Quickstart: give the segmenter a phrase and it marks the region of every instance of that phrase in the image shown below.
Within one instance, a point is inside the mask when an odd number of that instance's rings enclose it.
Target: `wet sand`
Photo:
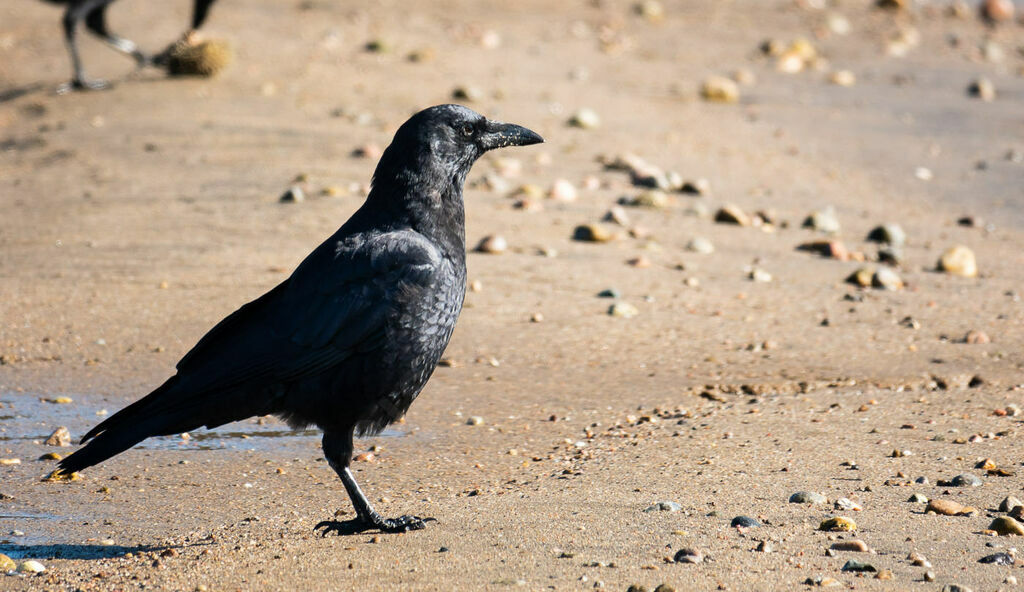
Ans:
[[[130,62],[90,40],[81,43],[90,74],[120,79],[114,92],[54,96],[68,69],[56,9],[39,2],[0,7],[0,344],[0,457],[22,461],[1,467],[0,552],[47,565],[42,575],[2,577],[2,589],[496,589],[563,590],[668,585],[681,589],[792,590],[809,578],[832,577],[848,588],[940,590],[947,583],[994,591],[1021,568],[977,563],[1020,542],[984,534],[1005,495],[1021,496],[1018,417],[992,414],[1022,400],[1023,164],[1006,156],[1023,150],[1021,25],[991,27],[924,9],[900,15],[843,3],[850,34],[827,33],[827,12],[776,2],[665,3],[665,20],[651,24],[624,2],[574,4],[433,2],[411,6],[256,1],[216,6],[207,35],[232,41],[236,61],[214,80],[165,79],[155,70],[132,74]],[[357,147],[387,144],[397,125],[419,108],[447,101],[458,84],[481,88],[474,110],[536,129],[548,143],[486,158],[475,166],[466,195],[468,246],[493,233],[508,238],[510,253],[468,255],[472,290],[442,367],[394,433],[358,443],[373,459],[356,463],[360,482],[383,513],[434,516],[427,530],[401,535],[314,536],[311,526],[351,507],[312,434],[287,434],[274,418],[145,443],[64,484],[39,481],[53,466],[41,441],[60,424],[75,435],[165,380],[182,354],[220,318],[279,282],[357,207],[375,161],[350,156]],[[598,222],[619,197],[639,194],[625,173],[603,170],[596,158],[627,152],[712,186],[704,199],[676,193],[666,209],[628,208],[632,224],[650,235],[597,245],[570,240],[575,225]],[[898,222],[907,233],[901,291],[861,290],[843,282],[861,263],[824,259],[795,248],[822,235],[799,227],[809,211],[834,205],[846,247],[875,256],[865,234],[879,223]],[[179,34],[188,7],[122,3],[109,11],[112,26],[152,50]],[[787,42],[807,37],[828,61],[827,69],[785,75],[757,48],[768,37]],[[725,225],[686,213],[698,202],[774,212],[775,232]],[[697,97],[701,79],[742,68],[756,75],[737,104],[710,104]],[[581,190],[575,202],[541,199],[543,212],[515,210],[509,192],[523,183],[546,188],[562,177]],[[958,278],[934,271],[939,254],[956,243],[977,254],[980,278]],[[926,516],[910,494],[960,501],[979,510],[974,516]],[[498,192],[480,182],[510,157],[523,171]],[[886,41],[911,26],[921,39],[902,59],[886,55]],[[839,571],[849,558],[893,571],[891,581]],[[998,98],[988,103],[967,96],[967,85],[981,75],[993,80]],[[818,532],[820,521],[836,514],[855,519],[857,534]],[[570,128],[565,120],[585,106],[601,116],[598,130]],[[609,287],[639,311],[632,319],[609,317]],[[877,553],[825,552],[835,541],[856,536]],[[305,175],[306,202],[277,203],[297,175]],[[940,487],[935,483],[968,471],[983,478],[981,487]],[[699,549],[707,561],[693,566],[669,561],[681,547]],[[799,489],[824,493],[829,505],[786,503]],[[827,83],[831,69],[851,69],[858,82],[848,89]],[[989,38],[1005,50],[1002,62],[985,61],[977,47]],[[716,252],[702,256],[684,248],[694,236],[710,239]],[[912,550],[928,557],[935,582],[906,558]],[[863,511],[837,512],[830,502],[843,496],[858,501]],[[999,477],[973,466],[986,457],[1014,476]],[[679,502],[680,512],[642,512],[662,500]],[[729,524],[739,514],[763,524],[742,532]],[[961,343],[970,330],[985,332],[991,344]],[[771,283],[749,281],[752,266],[771,272]],[[362,49],[374,38],[391,50],[377,54]],[[414,64],[406,54],[430,50],[434,58]],[[481,46],[490,30],[500,35],[499,48]],[[972,228],[955,223],[967,214],[981,221]]]

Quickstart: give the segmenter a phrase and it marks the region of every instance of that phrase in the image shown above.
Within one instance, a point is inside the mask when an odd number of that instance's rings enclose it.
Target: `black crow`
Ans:
[[[466,285],[463,185],[471,166],[483,153],[494,148],[541,143],[541,136],[521,126],[491,121],[463,106],[439,105],[419,112],[401,126],[377,166],[367,200],[338,231],[312,252],[287,280],[218,323],[177,363],[177,374],[148,395],[105,420],[82,437],[86,446],[60,461],[59,470],[66,474],[97,464],[151,436],[170,435],[267,414],[277,415],[296,429],[313,424],[324,430],[322,445],[326,459],[341,478],[358,516],[347,523],[328,521],[316,525],[325,531],[354,532],[375,528],[389,533],[423,528],[423,520],[412,515],[388,520],[376,512],[358,487],[349,468],[353,449],[353,435],[373,435],[402,416],[431,376],[449,340],[462,307]]]
[[[110,84],[104,80],[86,78],[76,44],[77,27],[80,21],[85,20],[87,28],[114,48],[135,58],[137,64],[141,66],[151,64],[153,60],[140,51],[135,43],[110,32],[107,27],[105,17],[105,9],[115,0],[46,0],[55,4],[66,4],[67,8],[63,17],[63,25],[66,42],[72,63],[73,75],[71,82],[61,87],[60,91],[109,88]],[[195,0],[193,8],[192,30],[198,29],[204,22],[211,6],[217,0]]]

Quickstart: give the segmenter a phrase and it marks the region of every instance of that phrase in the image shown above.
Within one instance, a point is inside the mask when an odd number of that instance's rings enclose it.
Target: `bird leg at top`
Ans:
[[[133,57],[139,67],[147,66],[150,62],[150,58],[140,51],[137,45],[132,41],[112,33],[108,30],[105,19],[105,13],[106,5],[103,5],[88,13],[85,20],[87,28],[115,49]]]
[[[76,36],[77,25],[82,18],[88,16],[92,17],[93,12],[98,12],[100,21],[102,23],[102,12],[110,0],[91,0],[86,2],[70,4],[63,17],[63,24],[65,35],[65,39],[71,59],[73,72],[72,80],[68,83],[59,87],[57,93],[63,94],[73,90],[96,90],[109,88],[111,83],[100,79],[88,79],[85,74],[77,47]]]
[[[397,533],[423,529],[426,522],[435,519],[404,515],[394,519],[385,518],[375,511],[369,501],[359,487],[349,467],[353,449],[353,433],[351,429],[343,436],[328,432],[324,434],[322,443],[325,456],[330,465],[340,477],[355,509],[357,516],[354,520],[344,521],[322,521],[314,527],[315,532],[323,529],[321,534],[325,537],[328,533],[351,534],[375,529],[388,533]]]

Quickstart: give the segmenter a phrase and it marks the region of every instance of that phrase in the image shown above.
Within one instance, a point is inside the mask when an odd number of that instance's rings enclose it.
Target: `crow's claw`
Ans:
[[[432,517],[422,518],[416,516],[406,515],[393,519],[385,519],[378,515],[366,518],[360,517],[346,521],[338,521],[330,520],[321,522],[314,526],[314,531],[319,532],[322,537],[334,532],[340,535],[349,535],[372,530],[378,530],[383,533],[399,533],[423,529],[428,521],[437,521]]]

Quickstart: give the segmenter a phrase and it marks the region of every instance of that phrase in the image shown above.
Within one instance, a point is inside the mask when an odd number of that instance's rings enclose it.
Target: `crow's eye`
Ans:
[[[466,136],[472,136],[474,132],[474,127],[470,124],[467,123],[462,125],[461,132]]]

